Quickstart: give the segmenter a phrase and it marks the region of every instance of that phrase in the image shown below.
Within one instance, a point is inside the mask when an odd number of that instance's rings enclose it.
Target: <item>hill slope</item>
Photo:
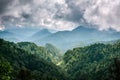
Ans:
[[[46,46],[45,47],[37,46],[36,44],[29,42],[19,42],[17,45],[22,49],[32,54],[44,59],[50,62],[57,63],[59,59],[58,58],[59,54],[60,54],[58,50],[52,45],[50,44],[46,44]]]
[[[0,56],[7,60],[13,68],[13,71],[11,76],[12,80],[34,80],[32,79],[39,80],[70,80],[64,72],[65,71],[63,71],[58,67],[52,63],[51,62],[47,62],[47,61],[37,56],[22,49],[18,47],[18,45],[11,42],[5,41],[2,39],[0,39]],[[1,67],[1,63],[0,65]]]
[[[116,69],[120,68],[120,60],[117,59],[120,59],[120,41],[119,41],[114,44],[101,44],[103,43],[97,44],[92,44],[94,45],[79,48],[75,48],[72,50],[68,50],[65,54],[63,60],[62,62],[61,60],[61,67],[65,70],[76,80],[98,80],[96,79],[101,80],[119,80],[120,78],[118,79],[116,79],[116,77],[119,78],[116,76],[120,76],[119,72],[120,70],[116,70]],[[117,68],[116,67],[117,65]]]

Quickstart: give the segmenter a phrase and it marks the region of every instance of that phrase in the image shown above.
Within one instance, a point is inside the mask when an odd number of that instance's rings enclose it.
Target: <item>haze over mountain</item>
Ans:
[[[46,37],[37,41],[38,44],[50,43],[55,45],[65,50],[75,47],[79,46],[83,46],[93,43],[101,41],[108,41],[115,40],[120,38],[120,33],[118,32],[113,31],[115,30],[111,31],[113,30],[107,31],[100,31],[96,29],[92,28],[85,27],[81,26],[77,27],[78,28],[71,30],[73,31],[60,31]]]
[[[52,44],[59,48],[63,51],[65,51],[72,48],[76,47],[85,46],[96,42],[109,41],[120,39],[120,32],[117,32],[111,29],[106,31],[105,30],[103,31],[97,30],[97,29],[84,26],[80,26],[76,28],[71,31],[66,31],[68,30],[63,31],[59,31],[54,33],[51,32],[47,29],[43,29],[31,28],[19,28],[21,29],[17,28],[9,29],[4,31],[0,31],[0,37],[5,39],[8,40],[16,42],[25,41],[35,42],[37,45],[41,45],[43,46],[48,43]]]
[[[41,30],[40,30],[28,38],[30,41],[34,41],[39,40],[43,38],[52,34],[52,33],[48,31],[50,30],[45,29]]]

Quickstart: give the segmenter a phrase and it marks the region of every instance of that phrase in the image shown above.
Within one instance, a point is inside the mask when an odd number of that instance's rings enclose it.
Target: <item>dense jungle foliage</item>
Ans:
[[[36,44],[28,42],[24,42],[16,43],[6,41],[2,39],[0,39],[0,80],[120,80],[120,41],[110,44],[106,44],[100,43],[93,44],[89,46],[75,48],[72,50],[68,50],[62,57],[60,54],[59,50],[54,46],[50,44],[48,44],[44,47],[38,46]]]

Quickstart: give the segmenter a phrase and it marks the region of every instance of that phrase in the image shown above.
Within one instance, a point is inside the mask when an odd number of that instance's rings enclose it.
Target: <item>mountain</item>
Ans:
[[[83,47],[74,48],[73,50],[68,50],[65,54],[62,61],[61,61],[59,65],[61,65],[61,67],[71,75],[74,79],[75,80],[98,80],[96,79],[101,80],[119,80],[120,78],[120,77],[117,76],[120,76],[119,72],[120,70],[117,68],[120,68],[120,41],[115,42],[114,44],[105,44],[101,43],[93,44],[89,46]]]
[[[49,30],[45,29],[31,28],[18,28],[8,29],[4,31],[4,35],[3,33],[0,33],[3,36],[1,37],[5,37],[4,39],[12,41],[21,42],[19,41],[24,41],[28,42],[26,41],[37,43],[35,44],[43,46],[49,43],[53,45],[62,50],[62,54],[63,53],[69,49],[71,49],[75,47],[81,47],[89,45],[95,43],[99,42],[110,41],[120,39],[120,32],[117,32],[111,29],[107,31],[101,31],[94,28],[93,28],[86,26],[80,26],[76,28],[71,31],[60,31],[53,33],[52,34]],[[6,35],[7,34],[9,35]]]
[[[36,43],[41,45],[45,45],[46,43],[50,43],[58,47],[64,51],[65,51],[74,47],[77,47],[82,46],[80,47],[87,45],[100,41],[109,41],[113,40],[120,39],[120,34],[119,32],[109,31],[100,31],[96,29],[82,26],[80,26],[75,29],[71,31],[60,31],[50,35],[41,39],[37,42]]]
[[[3,39],[16,42],[20,40],[17,39],[17,35],[16,35],[13,33],[6,30],[4,31],[0,31],[0,38],[4,38]]]
[[[48,52],[51,52],[55,55],[60,54],[60,50],[53,45],[48,43],[45,45],[45,47]]]
[[[29,37],[30,41],[37,41],[43,38],[52,34],[52,33],[47,30],[47,29],[44,29],[40,30],[32,35],[32,36]]]
[[[56,64],[57,63],[59,59],[58,56],[60,53],[57,49],[56,47],[51,44],[46,44],[46,46],[45,47],[37,46],[36,44],[29,42],[20,42],[16,44],[22,49],[32,54],[37,55],[37,56],[46,60],[50,62],[52,62]]]
[[[45,48],[47,52],[47,53],[52,54],[52,57],[53,63],[57,64],[58,62],[62,60],[61,50],[60,50],[55,46],[51,44],[47,43],[45,46]]]
[[[26,27],[22,27],[24,28],[11,28],[6,30],[13,33],[13,34],[17,35],[17,38],[21,41],[28,41],[30,39],[27,39],[41,29],[36,28],[28,27],[30,28]]]
[[[67,72],[65,72],[60,68],[56,66],[56,65],[51,62],[46,61],[45,59],[41,58],[37,55],[33,54],[32,51],[28,51],[23,49],[18,46],[19,45],[12,42],[5,41],[2,39],[0,39],[0,79],[3,80],[71,80],[66,73]]]
[[[47,29],[43,29],[33,28],[24,27],[26,28],[13,28],[7,29],[4,31],[0,31],[0,37],[6,39],[7,40],[20,42],[21,41],[29,41],[33,42],[42,38],[51,34]],[[11,40],[8,38],[13,38]]]
[[[6,39],[7,40],[16,42],[28,40],[26,39],[33,34],[38,31],[38,29],[30,28],[9,28],[11,29],[7,29],[4,31],[0,31],[0,38]]]

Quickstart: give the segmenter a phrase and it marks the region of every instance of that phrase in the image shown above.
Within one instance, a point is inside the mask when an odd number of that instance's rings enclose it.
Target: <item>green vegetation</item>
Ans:
[[[45,47],[37,46],[36,44],[28,42],[21,42],[16,45],[20,46],[18,47],[30,53],[31,54],[38,56],[41,58],[42,58],[50,62],[52,62],[56,64],[59,60],[58,56],[60,56],[60,54],[59,50],[52,45],[50,44],[46,44],[46,46]]]
[[[0,71],[4,69],[4,67],[6,71],[4,72],[3,70],[3,74],[1,74],[0,78],[3,78],[5,75],[5,79],[0,79],[0,80],[9,80],[11,76],[11,78],[13,79],[11,80],[70,80],[66,73],[54,64],[45,60],[42,58],[40,58],[40,57],[26,51],[20,48],[19,47],[18,45],[11,42],[5,41],[1,39],[0,40],[0,56],[7,60],[11,65],[13,69],[12,73],[10,77],[9,78],[9,73],[12,71],[9,69],[10,65],[8,63],[4,63],[2,67],[1,66]],[[8,64],[9,65],[4,65],[4,64]],[[8,73],[5,72],[7,71]],[[7,76],[7,79],[6,78]]]
[[[120,42],[118,42],[114,44],[105,44],[107,45],[100,43],[102,44],[94,44],[90,46],[88,46],[81,48],[75,48],[72,50],[68,50],[65,54],[62,62],[61,67],[65,70],[76,80],[98,80],[96,79],[101,80],[120,80],[120,78],[118,79],[113,78],[116,76],[120,76],[120,74],[117,75],[114,73],[113,72],[119,73],[117,72],[120,71],[120,70],[114,71],[118,67],[120,68],[120,64],[120,63],[119,63],[116,64],[119,65],[119,66],[116,67],[115,61],[116,63],[115,58],[119,62],[120,54]]]
[[[2,57],[0,55],[0,80],[11,80],[11,76],[10,75],[12,71],[12,68],[9,62]]]
[[[61,59],[60,52],[55,46],[47,43],[45,47],[37,46],[36,44],[28,42],[21,42],[16,44],[12,42],[5,41],[2,39],[0,39],[0,80],[120,80],[120,41],[110,44],[104,44],[100,43],[91,45],[90,46],[74,48],[73,50],[69,50],[65,53],[63,57]]]

